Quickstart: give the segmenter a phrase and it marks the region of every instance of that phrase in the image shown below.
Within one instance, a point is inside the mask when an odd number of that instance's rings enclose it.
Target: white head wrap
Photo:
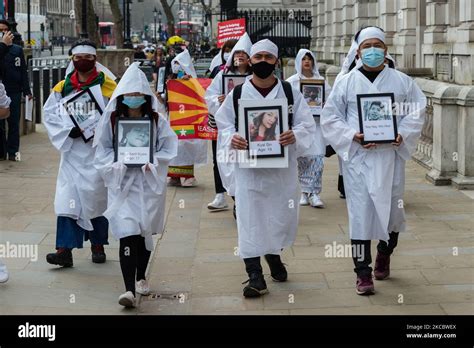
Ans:
[[[177,62],[179,63],[179,64],[186,74],[192,76],[193,78],[197,78],[197,74],[194,68],[191,57],[188,50],[186,48],[185,50],[176,56],[171,62],[172,66]]]
[[[320,78],[321,77],[319,71],[315,55],[310,50],[306,49],[300,49],[297,54],[295,61],[295,68],[300,77],[304,79],[305,78],[302,73],[302,61],[304,57],[306,54],[310,54],[312,57],[314,61],[313,68],[313,74],[316,78]]]
[[[226,67],[231,67],[233,63],[233,57],[235,52],[238,51],[244,51],[250,58],[250,52],[252,47],[252,43],[250,38],[248,34],[245,32],[240,38],[236,44],[233,48],[230,54],[229,58],[226,63]]]
[[[276,57],[277,59],[278,57],[278,48],[273,42],[268,39],[264,39],[255,43],[251,48],[250,53],[250,57],[254,56],[257,53],[265,51],[266,52],[270,53]]]
[[[97,53],[95,48],[89,45],[81,45],[74,47],[71,51],[72,55],[79,54],[91,54],[97,56]],[[96,67],[97,71],[102,72],[107,75],[107,76],[113,80],[117,79],[115,75],[107,68],[98,62],[96,60]],[[66,70],[66,75],[70,74],[74,69],[74,65],[72,60],[71,60]]]
[[[110,122],[110,116],[112,112],[116,110],[117,97],[125,94],[138,92],[152,97],[152,109],[158,114],[158,101],[151,88],[145,73],[139,68],[140,64],[139,62],[135,62],[128,67],[114,91],[108,103],[96,129],[96,133],[94,139],[93,146],[96,146],[101,136],[101,130],[104,129],[103,124],[105,122]]]
[[[221,65],[222,63],[223,65],[222,59],[222,55],[221,57],[222,51],[221,49],[218,54],[212,59],[209,69],[212,72],[216,67]]]
[[[368,27],[363,29],[360,33],[357,42],[359,47],[364,41],[365,41],[369,39],[378,39],[384,43],[385,43],[385,33],[380,29],[376,27]]]

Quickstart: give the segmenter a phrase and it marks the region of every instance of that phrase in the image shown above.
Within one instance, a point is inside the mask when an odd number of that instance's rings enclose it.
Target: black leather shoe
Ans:
[[[288,276],[287,270],[281,260],[280,255],[267,254],[265,257],[266,260],[269,265],[271,273],[272,280],[278,282],[284,282],[287,280]]]
[[[243,290],[243,296],[247,298],[258,297],[267,293],[268,293],[268,291],[267,286],[262,273],[260,272],[254,272],[249,274],[249,280],[248,280],[242,284],[248,283],[248,284]]]
[[[66,268],[68,267],[72,267],[73,265],[73,260],[72,253],[71,249],[63,248],[59,248],[56,253],[51,253],[46,255],[46,259],[49,264],[58,265],[59,265]]]
[[[106,254],[105,254],[103,245],[93,245],[91,246],[92,256],[92,262],[95,263],[105,263],[106,259]]]

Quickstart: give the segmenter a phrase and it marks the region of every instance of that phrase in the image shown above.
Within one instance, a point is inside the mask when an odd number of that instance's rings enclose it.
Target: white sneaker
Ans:
[[[119,304],[123,306],[128,308],[132,308],[136,306],[136,301],[135,297],[131,291],[127,291],[127,292],[119,296]]]
[[[309,205],[308,198],[308,194],[304,192],[302,192],[299,204],[302,206],[306,206]]]
[[[217,194],[216,194],[215,198],[212,202],[207,205],[208,209],[213,210],[220,210],[227,209],[228,207],[228,205],[227,205],[224,193],[219,193]]]
[[[136,283],[136,293],[138,293],[142,295],[147,296],[150,294],[150,288],[148,282],[145,280],[143,279],[137,282]]]
[[[4,283],[8,281],[9,278],[9,274],[6,265],[2,264],[0,264],[0,283]]]
[[[309,203],[312,207],[319,208],[324,208],[324,204],[322,200],[320,199],[319,195],[315,194],[311,194],[309,198]]]
[[[197,181],[194,176],[190,178],[181,178],[181,186],[184,187],[193,187],[197,185]]]

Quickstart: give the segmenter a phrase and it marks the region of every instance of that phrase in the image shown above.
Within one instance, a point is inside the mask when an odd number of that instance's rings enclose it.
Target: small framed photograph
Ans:
[[[235,86],[240,85],[244,83],[248,75],[241,75],[227,74],[223,74],[222,81],[222,91],[223,95],[227,96],[233,89]]]
[[[147,163],[153,163],[153,125],[152,120],[148,117],[135,118],[127,117],[120,117],[116,119],[115,140],[115,162],[121,162],[130,167],[140,167]]]
[[[358,112],[360,129],[360,133],[364,133],[364,139],[361,143],[365,145],[369,143],[390,143],[395,141],[398,133],[397,128],[396,116],[394,115],[393,106],[395,99],[393,93],[382,93],[378,94],[367,94],[357,95]]]
[[[95,129],[100,119],[102,112],[102,110],[90,89],[86,89],[73,96],[63,103],[63,107],[69,115],[74,125],[82,130],[82,137],[85,143],[94,137]]]
[[[288,120],[288,107],[286,99],[261,100],[251,100],[239,99],[239,134],[247,140],[249,146],[244,160],[238,162],[241,168],[284,168],[288,167],[288,148],[279,144],[280,134],[289,129]]]
[[[310,107],[313,115],[313,117],[320,117],[322,111],[326,96],[325,95],[325,81],[316,79],[304,79],[300,81],[300,90],[305,100]]]
[[[166,67],[161,67],[158,69],[157,84],[156,90],[158,93],[162,93],[164,92],[165,84],[165,73]]]

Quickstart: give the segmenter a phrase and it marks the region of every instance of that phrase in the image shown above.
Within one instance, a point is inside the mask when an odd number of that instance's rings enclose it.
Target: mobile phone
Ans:
[[[4,39],[3,38],[5,34],[4,32],[0,32],[0,39]]]

